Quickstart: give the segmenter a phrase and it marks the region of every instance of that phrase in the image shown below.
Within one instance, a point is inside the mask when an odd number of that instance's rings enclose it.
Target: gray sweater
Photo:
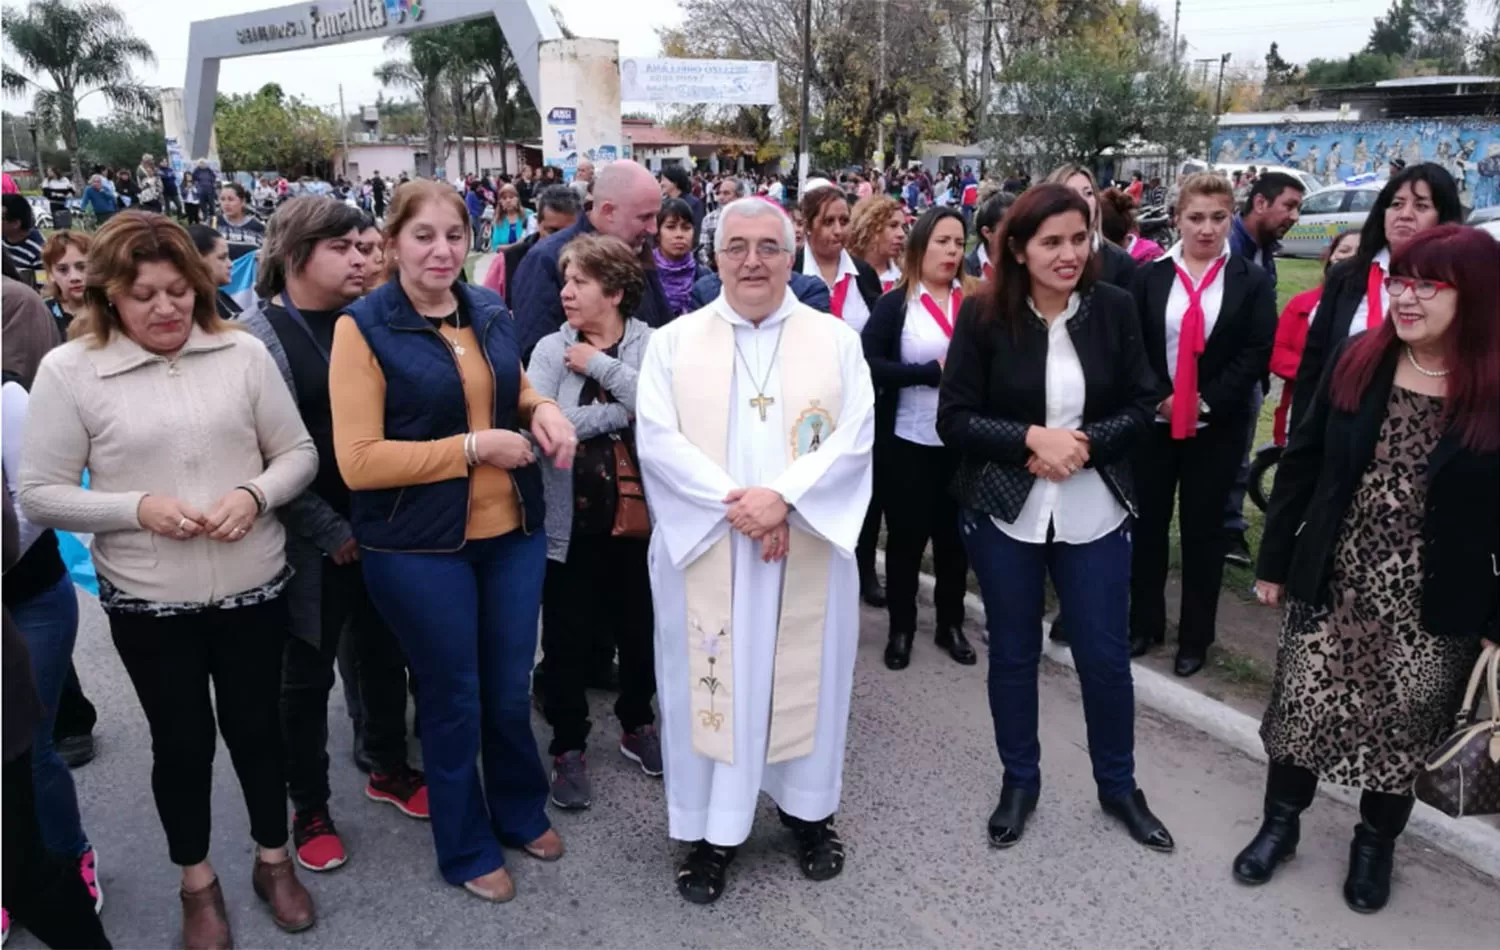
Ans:
[[[586,376],[572,372],[563,364],[566,349],[580,341],[576,330],[567,324],[538,342],[527,368],[527,378],[539,394],[555,400],[573,426],[580,441],[611,432],[632,429],[638,374],[652,330],[643,322],[633,318],[628,319],[616,359],[599,352],[588,364]],[[543,474],[549,559],[566,563],[571,534],[574,505],[572,468],[560,470],[548,464],[541,465]],[[578,405],[587,378],[595,379],[614,401],[606,404]]]

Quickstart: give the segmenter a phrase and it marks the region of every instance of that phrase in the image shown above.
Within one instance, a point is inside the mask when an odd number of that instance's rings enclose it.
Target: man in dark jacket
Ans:
[[[522,261],[515,275],[506,279],[513,284],[512,297],[518,344],[525,361],[538,341],[559,328],[565,319],[560,298],[562,282],[557,263],[563,250],[577,235],[597,232],[619,238],[644,255],[650,237],[655,234],[661,198],[657,182],[649,170],[631,160],[610,163],[596,175],[593,190],[593,207],[573,226],[538,242]],[[654,328],[667,324],[673,316],[654,268],[647,268],[645,293],[633,316]]]

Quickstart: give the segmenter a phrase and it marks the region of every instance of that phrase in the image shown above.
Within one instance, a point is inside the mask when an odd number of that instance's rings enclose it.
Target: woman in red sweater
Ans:
[[[1292,401],[1293,387],[1311,321],[1322,295],[1325,285],[1321,284],[1291,298],[1280,316],[1270,362],[1270,372],[1283,380],[1282,397],[1274,416],[1273,438],[1277,445],[1285,445],[1288,433],[1288,417]],[[1323,271],[1325,275],[1332,265],[1354,256],[1358,247],[1358,230],[1349,230],[1336,234],[1322,254]]]

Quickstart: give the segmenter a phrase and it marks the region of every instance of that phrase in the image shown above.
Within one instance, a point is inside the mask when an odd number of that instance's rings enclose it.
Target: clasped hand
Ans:
[[[1079,430],[1046,428],[1034,425],[1027,432],[1026,441],[1027,447],[1032,453],[1027,462],[1027,470],[1035,476],[1057,482],[1065,481],[1089,462],[1089,439]]]
[[[726,518],[733,529],[762,544],[762,560],[769,563],[783,559],[789,551],[789,528],[786,522],[790,508],[780,494],[766,487],[736,488],[725,497],[724,503],[730,506]]]

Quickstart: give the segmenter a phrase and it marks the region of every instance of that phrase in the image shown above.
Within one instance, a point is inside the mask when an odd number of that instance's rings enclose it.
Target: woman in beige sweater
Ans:
[[[183,939],[188,948],[230,946],[223,895],[208,858],[215,712],[208,693],[212,681],[219,726],[239,777],[258,849],[252,874],[256,895],[269,902],[277,926],[296,932],[314,924],[313,905],[288,859],[283,756],[278,714],[281,658],[289,621],[282,593],[287,577],[282,526],[266,513],[297,495],[314,477],[317,451],[264,345],[216,317],[213,280],[185,231],[169,219],[141,211],[116,215],[96,236],[78,338],[45,356],[32,389],[18,502],[31,522],[94,535],[94,558],[113,639],[146,714],[153,741],[152,787],[173,862],[182,866]],[[90,487],[79,487],[86,467]]]

